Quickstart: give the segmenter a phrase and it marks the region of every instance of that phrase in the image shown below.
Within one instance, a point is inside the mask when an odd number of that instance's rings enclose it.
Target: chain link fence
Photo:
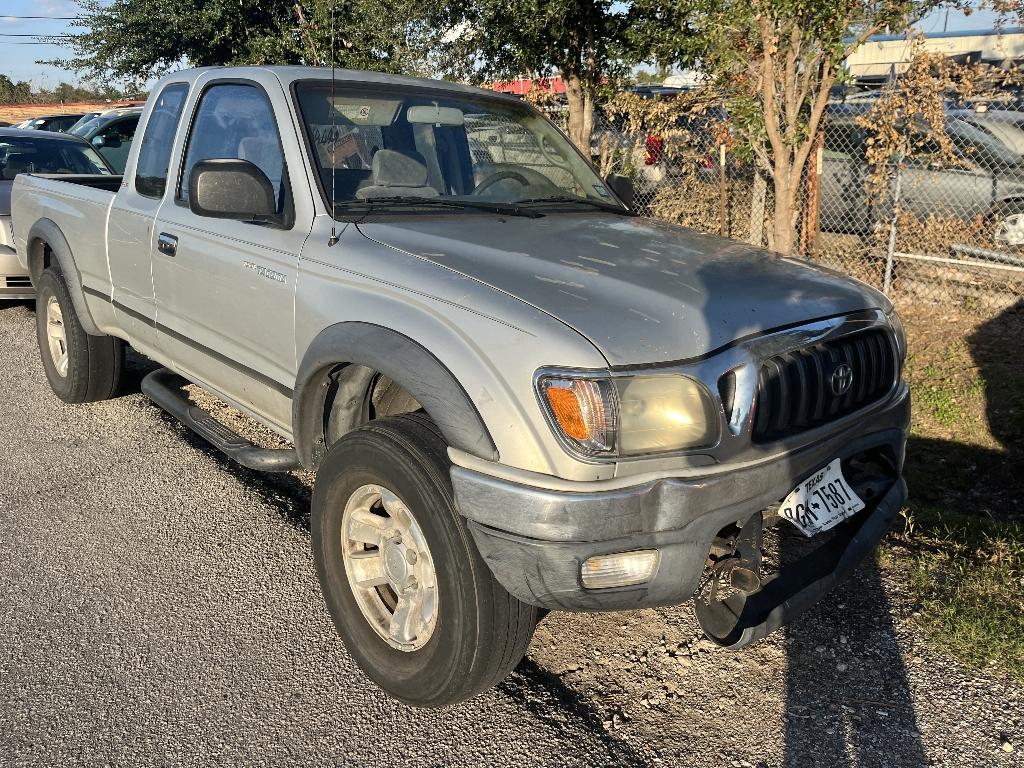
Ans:
[[[808,165],[798,207],[798,256],[828,266],[865,281],[900,301],[923,301],[983,312],[1000,311],[1024,298],[1024,96],[1010,88],[969,98],[937,93],[931,110],[899,79],[872,90],[866,88],[831,103]],[[622,172],[634,179],[638,212],[757,245],[771,247],[772,185],[744,155],[732,137],[724,109],[708,109],[705,102],[699,114],[679,116],[670,135],[624,128],[624,121],[600,112],[590,151],[603,173]],[[565,113],[555,109],[551,117],[561,121]]]

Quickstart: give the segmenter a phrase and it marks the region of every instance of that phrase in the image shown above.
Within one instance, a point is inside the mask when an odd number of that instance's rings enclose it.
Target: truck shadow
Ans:
[[[877,563],[872,558],[864,562],[843,585],[826,597],[824,602],[784,630],[787,661],[783,766],[790,768],[836,768],[897,765],[906,768],[916,768],[928,765],[917,723],[911,689],[893,621],[891,604]]]

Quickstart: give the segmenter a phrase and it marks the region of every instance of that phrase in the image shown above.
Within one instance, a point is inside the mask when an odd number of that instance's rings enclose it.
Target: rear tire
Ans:
[[[362,670],[389,695],[411,706],[441,707],[457,703],[493,686],[509,674],[525,653],[537,623],[537,609],[514,598],[498,583],[481,557],[453,500],[446,444],[431,421],[422,414],[408,414],[377,420],[348,434],[331,447],[317,473],[312,502],[311,523],[314,560],[327,606],[345,645]],[[403,599],[415,608],[402,610]]]
[[[58,398],[68,403],[81,403],[105,400],[115,396],[120,387],[124,364],[124,341],[110,336],[91,336],[84,331],[73,306],[68,289],[62,276],[53,270],[45,270],[36,285],[36,305],[37,337],[44,370],[50,386]]]

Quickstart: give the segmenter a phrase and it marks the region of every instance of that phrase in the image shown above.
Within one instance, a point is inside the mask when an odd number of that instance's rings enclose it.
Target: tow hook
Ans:
[[[761,589],[760,569],[762,557],[763,529],[763,515],[758,513],[751,516],[743,526],[737,530],[735,526],[729,526],[735,533],[717,537],[713,542],[709,556],[712,561],[698,599],[709,604],[724,601],[737,592],[743,595],[749,595]]]

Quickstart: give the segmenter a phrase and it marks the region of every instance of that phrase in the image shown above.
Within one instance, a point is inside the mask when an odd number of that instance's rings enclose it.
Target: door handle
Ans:
[[[174,257],[176,253],[178,241],[177,237],[164,233],[160,233],[158,239],[158,251],[167,256]]]

